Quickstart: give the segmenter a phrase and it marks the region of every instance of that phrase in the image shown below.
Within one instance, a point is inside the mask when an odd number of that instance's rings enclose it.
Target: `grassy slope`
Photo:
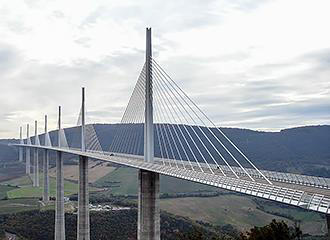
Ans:
[[[0,203],[0,214],[15,213],[23,211],[27,211],[32,210],[39,209],[39,206],[38,199],[34,198],[28,199],[30,198],[25,198],[23,199],[17,199],[1,200]]]
[[[161,209],[180,216],[188,217],[195,220],[200,220],[211,223],[220,225],[231,224],[238,228],[240,230],[247,230],[254,226],[262,226],[269,223],[273,218],[283,220],[292,225],[293,223],[291,220],[266,213],[258,209],[256,209],[257,205],[251,198],[235,195],[223,195],[225,196],[202,198],[190,198],[168,199],[161,199]],[[325,221],[321,219],[320,215],[312,212],[305,212],[298,210],[291,210],[290,214],[297,219],[301,219],[302,221],[301,227],[304,233],[317,234],[322,234],[322,225]],[[282,208],[274,208],[274,212]]]
[[[2,184],[7,184],[15,186],[23,186],[32,185],[32,181],[30,177],[26,175],[21,177],[20,177],[10,180],[2,182]]]
[[[313,234],[313,235],[317,235],[321,233],[324,234],[326,229],[324,225],[326,224],[326,223],[325,219],[322,219],[320,214],[311,211],[307,212],[308,211],[303,211],[297,208],[285,207],[279,208],[281,207],[266,204],[264,207],[265,210],[268,211],[294,216],[295,219],[301,221],[301,228],[307,232]]]
[[[7,196],[7,192],[12,190],[17,188],[15,187],[3,185],[0,185],[0,200],[6,198]]]

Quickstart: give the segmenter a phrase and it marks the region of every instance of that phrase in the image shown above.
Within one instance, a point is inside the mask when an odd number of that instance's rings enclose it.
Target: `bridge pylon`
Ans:
[[[79,181],[78,204],[78,208],[77,231],[77,240],[90,240],[90,230],[89,207],[89,201],[88,178],[88,157],[84,156],[79,156]],[[85,142],[85,90],[86,89],[82,88],[82,104],[81,111],[82,115],[81,116],[81,149],[84,153],[86,151]]]
[[[65,240],[65,222],[64,201],[64,177],[63,164],[62,153],[61,151],[57,151],[56,168],[56,194],[55,215],[55,240]],[[61,147],[61,106],[59,106],[58,130],[58,147]]]
[[[138,193],[138,240],[160,240],[160,218],[159,195],[159,174],[154,172],[143,170],[139,170],[138,177],[138,182],[139,186]],[[145,96],[145,112],[144,135],[144,162],[154,162],[154,153],[153,112],[152,71],[151,58],[152,54],[151,37],[151,28],[146,28],[146,73]]]

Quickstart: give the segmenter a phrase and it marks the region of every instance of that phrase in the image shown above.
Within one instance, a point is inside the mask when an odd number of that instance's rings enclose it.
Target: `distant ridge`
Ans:
[[[330,177],[330,169],[329,165],[330,159],[330,125],[321,125],[317,126],[303,126],[284,129],[278,132],[255,131],[255,130],[235,128],[221,128],[250,158],[260,169],[282,171],[299,173],[318,176]],[[116,132],[121,125],[119,124],[95,124],[95,129],[101,142],[102,147],[106,149],[111,143]],[[0,139],[0,163],[17,161],[17,150],[13,147],[7,146],[8,142],[16,142],[18,139]],[[79,127],[75,127],[66,129],[67,140],[77,147],[79,143]],[[56,142],[56,135],[54,131],[50,133],[53,142]],[[142,125],[136,127],[134,131],[139,131],[141,134]],[[41,143],[43,143],[43,137],[41,137]]]

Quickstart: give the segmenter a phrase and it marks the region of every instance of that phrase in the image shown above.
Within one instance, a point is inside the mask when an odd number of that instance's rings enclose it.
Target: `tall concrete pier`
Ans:
[[[328,231],[328,240],[330,240],[330,214],[326,214],[327,227]]]
[[[18,149],[19,153],[19,162],[23,162],[23,147],[19,147]],[[24,144],[22,136],[22,127],[20,127],[20,144]]]
[[[139,170],[138,177],[139,186],[138,199],[138,240],[160,240],[160,219],[159,196],[159,175],[160,174],[143,170]],[[151,38],[151,28],[146,28],[146,67],[145,112],[144,135],[144,161],[149,162],[154,162],[154,144],[153,121],[153,111],[152,80],[151,55],[152,57]]]
[[[39,187],[39,158],[38,154],[39,154],[38,148],[34,148],[34,175],[33,186],[35,187]],[[40,145],[39,139],[37,131],[37,121],[35,121],[35,136],[34,145],[38,146],[39,145]]]
[[[43,202],[46,203],[49,201],[49,175],[48,171],[49,167],[49,152],[46,148],[44,151],[43,168],[43,177],[44,181],[43,186]],[[46,146],[50,146],[50,141],[47,128],[47,115],[45,115],[45,136],[44,145]]]
[[[26,149],[26,174],[30,175],[30,169],[31,171],[30,162],[30,158],[31,156],[30,149],[28,146]],[[31,145],[31,141],[29,135],[29,124],[27,124],[27,139],[26,142],[27,140],[26,144],[28,145]]]
[[[77,240],[90,240],[90,230],[89,207],[89,203],[88,180],[88,158],[84,156],[79,156],[79,182],[78,205],[78,209],[77,232]],[[83,151],[87,150],[85,148],[85,90],[86,89],[82,88],[82,105],[81,110],[82,114],[81,119],[81,150]]]
[[[64,201],[64,178],[63,165],[62,152],[58,151],[57,150],[56,169],[56,195],[55,216],[55,240],[65,240],[65,222]],[[61,133],[60,135],[61,127],[61,107],[59,107],[58,131],[58,147],[61,147]]]

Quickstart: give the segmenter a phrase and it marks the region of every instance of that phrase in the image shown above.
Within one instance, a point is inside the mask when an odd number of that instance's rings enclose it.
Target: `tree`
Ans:
[[[295,224],[295,229],[291,228],[283,221],[278,222],[274,219],[270,224],[262,227],[255,227],[253,228],[245,234],[241,234],[240,239],[243,240],[293,240],[297,240],[301,239],[302,232],[300,230],[299,226]]]

